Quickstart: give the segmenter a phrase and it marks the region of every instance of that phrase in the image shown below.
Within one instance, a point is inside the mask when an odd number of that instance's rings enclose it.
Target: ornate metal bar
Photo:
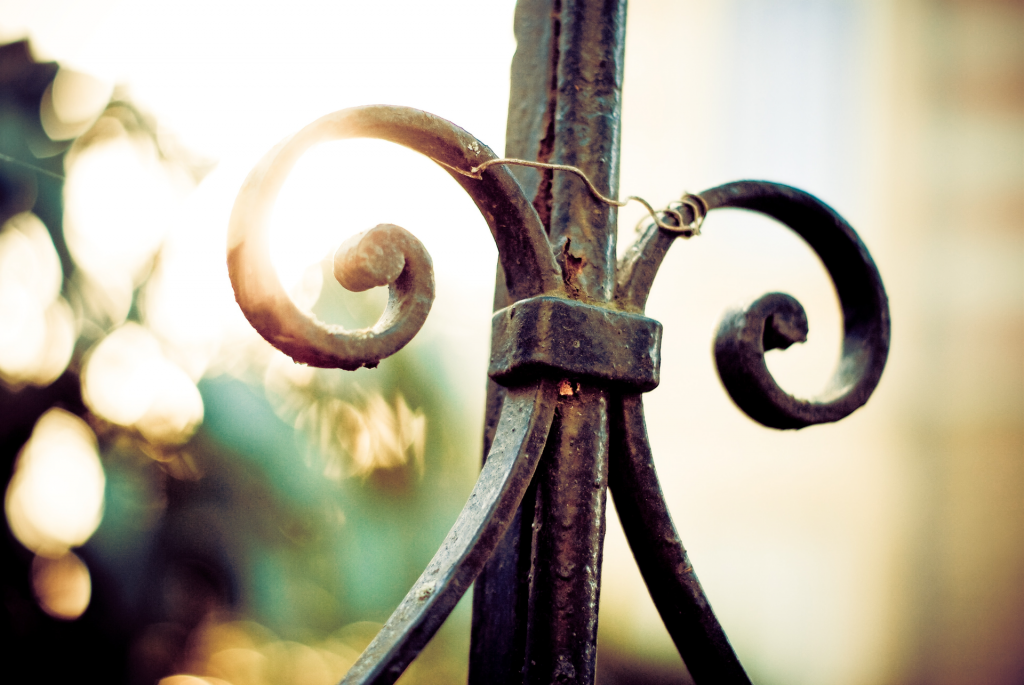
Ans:
[[[503,535],[536,471],[541,452],[550,430],[556,403],[556,388],[550,381],[540,381],[533,386],[509,391],[503,406],[501,420],[487,461],[466,506],[435,556],[378,635],[366,649],[344,679],[345,683],[393,683],[434,634],[476,577]]]
[[[659,612],[695,680],[704,683],[750,683],[695,576],[663,498],[646,434],[640,393],[658,385],[661,325],[642,315],[650,288],[668,248],[717,208],[732,207],[761,212],[795,229],[821,257],[837,288],[845,319],[842,360],[827,390],[813,401],[794,398],[779,387],[764,364],[764,352],[806,339],[807,317],[795,298],[772,293],[723,318],[714,347],[719,373],[735,403],[752,418],[774,428],[794,428],[841,419],[865,403],[879,381],[887,357],[890,325],[887,301],[878,271],[853,229],[829,207],[802,191],[765,181],[728,183],[674,204],[615,265],[615,208],[597,200],[582,180],[573,174],[496,164],[477,174],[471,170],[496,156],[474,137],[443,119],[408,108],[372,106],[328,114],[278,145],[252,171],[236,201],[229,232],[228,265],[239,306],[263,337],[301,363],[347,369],[375,365],[410,341],[425,320],[433,299],[432,260],[414,236],[398,226],[381,225],[345,242],[335,256],[335,276],[349,290],[389,285],[389,304],[376,326],[352,332],[317,321],[291,304],[270,265],[264,224],[283,180],[301,154],[320,140],[369,136],[403,144],[437,161],[470,194],[491,228],[499,253],[483,470],[465,508],[427,569],[346,677],[344,683],[393,683],[427,643],[477,575],[470,660],[470,683],[592,683],[595,675],[597,622],[607,486],[610,486],[627,538]],[[588,3],[571,0],[524,0],[518,8],[508,155],[575,166],[606,196],[616,196],[625,2]]]
[[[711,608],[673,523],[659,483],[646,431],[641,395],[632,394],[618,397],[613,407],[609,483],[616,509],[631,549],[662,619],[694,680],[699,683],[746,684],[750,682]]]

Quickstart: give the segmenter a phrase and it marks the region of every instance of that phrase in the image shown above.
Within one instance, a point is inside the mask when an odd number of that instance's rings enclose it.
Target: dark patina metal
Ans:
[[[641,392],[652,390],[658,385],[662,326],[659,322],[642,316],[555,297],[536,297],[515,303],[495,313],[492,320],[492,346],[489,376],[504,386],[516,386],[547,376],[601,383]]]
[[[272,343],[302,363],[349,369],[374,365],[407,343],[424,322],[434,295],[431,258],[413,236],[397,226],[382,225],[344,243],[335,260],[335,275],[350,290],[387,284],[392,292],[387,309],[374,327],[352,332],[317,321],[290,303],[270,265],[263,225],[283,180],[300,155],[317,141],[368,136],[402,144],[437,161],[470,195],[486,219],[499,250],[483,469],[467,504],[433,560],[346,677],[345,683],[393,683],[433,635],[472,582],[476,581],[469,672],[470,683],[593,683],[595,674],[597,623],[607,488],[611,492],[633,554],[667,628],[695,681],[702,683],[750,683],[703,592],[672,521],[659,484],[645,428],[641,393],[657,386],[662,325],[643,316],[647,297],[667,250],[694,220],[693,209],[741,208],[770,216],[793,229],[818,253],[834,281],[843,311],[845,336],[840,364],[826,392],[811,401],[794,398],[779,387],[764,364],[764,352],[805,340],[808,320],[798,301],[776,292],[724,317],[716,338],[715,356],[722,382],[739,407],[755,420],[779,429],[839,420],[864,404],[878,383],[888,352],[889,312],[880,277],[864,245],[843,218],[814,197],[784,185],[755,181],[731,183],[699,193],[700,203],[677,203],[663,221],[684,231],[652,224],[616,264],[616,208],[596,200],[580,177],[551,170],[495,165],[474,176],[471,169],[496,156],[490,149],[448,121],[409,108],[374,106],[340,111],[316,121],[269,152],[246,181],[232,215],[227,259],[238,302],[254,327]],[[516,15],[517,40],[506,154],[510,157],[578,167],[606,197],[617,196],[625,1],[521,0]]]

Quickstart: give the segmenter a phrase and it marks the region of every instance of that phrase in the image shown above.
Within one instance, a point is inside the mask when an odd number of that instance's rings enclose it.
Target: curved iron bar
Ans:
[[[667,630],[695,682],[749,685],[750,681],[722,629],[702,588],[673,522],[658,479],[644,421],[642,394],[623,394],[613,402],[610,414],[609,489],[624,532],[645,583]],[[656,275],[670,247],[682,234],[661,229],[652,223],[620,260],[617,268],[614,301],[621,310],[643,314]],[[692,215],[683,219],[696,220],[693,206],[683,206],[678,211]]]
[[[412,108],[378,105],[343,110],[322,117],[277,145],[251,170],[235,202],[230,221],[228,241],[228,269],[237,300],[248,320],[268,341],[299,362],[314,366],[348,369],[374,365],[407,344],[423,324],[434,295],[432,268],[429,256],[416,238],[399,227],[376,227],[354,242],[347,242],[339,252],[335,272],[341,282],[369,287],[390,284],[389,303],[380,320],[372,328],[352,331],[325,324],[298,309],[285,292],[270,262],[265,225],[283,182],[301,155],[315,144],[327,140],[366,137],[396,142],[434,159],[466,190],[482,213],[497,244],[508,287],[514,299],[564,292],[564,286],[540,220],[509,171],[502,167],[489,169],[477,180],[456,172],[453,168],[470,168],[496,156],[468,132],[441,118]],[[349,266],[354,267],[350,278],[345,275]]]
[[[544,380],[530,387],[508,390],[496,434],[476,485],[464,509],[434,557],[380,632],[360,656],[341,683],[352,685],[388,685],[396,680],[432,637],[484,566],[508,528],[535,473],[551,427],[557,402],[555,382]]]
[[[609,488],[622,526],[635,559],[663,622],[695,682],[728,685],[750,685],[750,681],[713,612],[676,530],[658,480],[647,435],[641,394],[620,395],[613,403],[610,416],[611,438],[609,457]]]
[[[806,340],[807,329],[806,315],[797,300],[777,292],[758,299],[746,309],[727,312],[720,326],[714,348],[719,375],[735,403],[752,418],[768,427],[787,429],[840,420],[864,404],[877,386],[887,359],[890,331],[888,302],[879,272],[865,246],[847,222],[831,208],[808,193],[780,184],[757,181],[742,181],[723,185],[700,193],[710,210],[733,207],[755,211],[775,218],[797,232],[821,258],[836,287],[844,319],[844,338],[841,360],[825,392],[817,398],[803,401],[783,391],[771,376],[764,361],[764,351]],[[621,261],[615,300],[623,309],[642,312],[657,270],[676,235],[652,227],[630,250]]]
[[[780,389],[764,363],[764,351],[807,339],[806,315],[798,302],[788,295],[772,294],[760,298],[745,310],[727,312],[718,330],[715,345],[715,356],[720,377],[735,402],[751,417],[769,427],[787,429],[840,420],[866,403],[879,381],[887,359],[890,334],[890,320],[887,297],[879,273],[866,247],[849,224],[834,210],[810,194],[788,186],[762,182],[737,182],[721,186],[702,193],[710,208],[734,207],[760,212],[781,221],[802,236],[822,260],[835,285],[843,313],[844,337],[840,362],[824,393],[813,400],[800,400]]]
[[[835,283],[844,314],[845,335],[843,353],[831,394],[815,402],[800,401],[781,391],[764,364],[765,349],[782,348],[806,339],[808,321],[801,305],[791,297],[777,292],[761,297],[745,310],[727,313],[720,327],[715,347],[719,372],[734,401],[751,417],[770,427],[791,428],[838,420],[864,404],[876,386],[886,361],[889,339],[888,304],[877,268],[854,230],[826,204],[802,191],[775,183],[745,181],[723,185],[701,193],[709,209],[732,207],[749,209],[773,216],[798,232],[821,257]],[[641,395],[622,395],[613,410],[609,486],[629,544],[657,608],[686,665],[697,682],[750,683],[716,618],[679,539],[658,481],[644,421]],[[622,309],[642,313],[659,266],[678,234],[651,226],[619,263],[615,301]]]

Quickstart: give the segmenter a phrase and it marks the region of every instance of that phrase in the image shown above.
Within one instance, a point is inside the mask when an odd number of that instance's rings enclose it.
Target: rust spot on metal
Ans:
[[[573,254],[571,250],[572,242],[570,238],[566,238],[559,256],[560,265],[562,269],[564,282],[570,294],[574,298],[578,298],[583,290],[581,285],[578,280],[583,270],[585,261],[584,257]]]
[[[566,279],[569,282],[575,281],[583,268],[583,258],[574,256],[567,251],[565,255]]]
[[[546,127],[544,138],[540,142],[537,154],[537,161],[546,163],[550,161],[554,150],[556,134],[555,117],[557,107],[558,77],[558,66],[560,58],[559,41],[561,30],[560,16],[561,12],[561,1],[556,0],[552,9],[551,74],[547,99],[547,106],[544,116]],[[540,183],[532,203],[546,232],[550,235],[553,197],[552,189],[553,179],[553,170],[544,170]]]

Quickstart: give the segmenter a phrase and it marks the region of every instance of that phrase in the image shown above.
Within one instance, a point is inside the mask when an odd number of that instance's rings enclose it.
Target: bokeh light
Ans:
[[[91,579],[88,569],[82,560],[72,552],[68,551],[55,558],[37,555],[32,562],[31,577],[33,591],[41,608],[52,617],[64,620],[73,620],[81,616],[88,606],[91,598]]]
[[[112,116],[103,116],[90,133],[90,143],[69,156],[66,182],[64,187],[65,207],[65,237],[72,255],[79,266],[103,282],[119,280],[136,283],[147,271],[153,257],[170,227],[170,219],[188,185],[187,180],[173,174],[170,167],[162,163],[152,141],[140,135],[129,134],[119,119]]]
[[[92,411],[113,423],[123,426],[134,426],[147,438],[155,442],[183,442],[193,434],[203,418],[203,402],[195,384],[185,371],[164,356],[159,341],[145,328],[130,321],[100,341],[88,356],[82,377],[83,397]]]
[[[279,417],[295,427],[307,440],[324,461],[324,474],[335,481],[345,477],[365,477],[379,470],[393,470],[409,466],[415,474],[423,475],[427,420],[421,409],[411,409],[401,393],[396,394],[393,402],[389,402],[378,392],[363,391],[357,387],[349,389],[350,399],[341,399],[330,388],[333,377],[331,373],[297,364],[283,354],[275,351],[267,364],[264,380],[267,396]]]
[[[159,685],[333,685],[343,677],[361,652],[379,631],[381,623],[362,621],[344,626],[322,639],[306,644],[280,638],[264,626],[250,621],[226,620],[213,618],[197,629],[190,643],[186,672],[160,679]],[[428,647],[398,682],[407,684],[420,683],[452,682],[454,674],[435,649]]]
[[[250,345],[259,345],[263,342],[245,319],[235,302],[224,260],[228,220],[235,192],[248,170],[222,163],[208,173],[178,208],[174,218],[174,230],[167,236],[160,249],[160,258],[140,300],[144,324],[166,344],[165,353],[197,382],[209,370],[213,376],[225,367],[245,367],[250,357],[244,350]]]
[[[6,491],[5,508],[8,524],[17,539],[27,548],[41,555],[60,556],[69,548],[83,544],[98,527],[103,513],[105,474],[98,456],[95,435],[88,425],[79,418],[63,410],[55,408],[47,411],[39,420],[17,459],[14,474]]]
[[[76,335],[72,313],[67,303],[60,295],[62,271],[59,259],[47,229],[35,215],[25,212],[12,217],[0,229],[0,322],[0,381],[14,387],[26,384],[45,386],[60,375],[70,360]]]
[[[44,93],[40,106],[40,121],[46,134],[53,140],[68,140],[83,134],[89,129],[108,103],[112,94],[113,86],[100,80],[89,74],[78,72],[63,66],[57,73],[53,81]]]
[[[199,677],[191,675],[175,675],[162,678],[157,685],[237,685],[234,683],[228,683],[220,679],[211,677]]]

